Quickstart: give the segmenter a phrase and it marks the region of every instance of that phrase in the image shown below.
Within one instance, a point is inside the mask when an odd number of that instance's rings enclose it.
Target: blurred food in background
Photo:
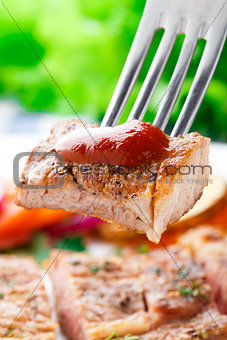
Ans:
[[[8,0],[7,7],[10,14],[2,7],[0,22],[1,31],[0,40],[0,98],[13,98],[20,103],[25,111],[36,112],[53,112],[61,114],[74,114],[73,110],[82,114],[87,114],[92,122],[101,121],[115,87],[136,31],[146,0],[99,0],[95,1],[75,0],[44,0],[22,1]],[[225,46],[213,79],[192,129],[216,140],[227,141],[227,87],[226,83],[227,73],[227,48]],[[155,113],[162,97],[165,92],[183,41],[184,37],[179,35],[160,84],[151,103],[145,119],[152,122]],[[186,97],[203,50],[205,42],[200,40],[185,83],[171,119],[170,125],[175,121]],[[160,30],[157,34],[134,91],[125,111],[124,119],[130,110],[142,84],[162,35],[164,31]],[[56,81],[69,101],[70,106],[54,82]],[[54,78],[53,81],[43,66],[42,61]]]
[[[98,241],[109,242],[115,245],[116,249],[126,246],[130,246],[136,248],[140,253],[148,252],[150,248],[157,247],[174,243],[181,234],[190,228],[195,228],[201,225],[212,225],[217,227],[226,229],[227,225],[227,185],[223,179],[217,177],[213,177],[211,182],[206,189],[204,194],[192,210],[182,218],[179,222],[168,227],[168,231],[164,233],[160,244],[156,245],[148,241],[146,236],[123,230],[116,225],[107,223],[102,221],[97,218],[68,213],[60,210],[35,209],[27,210],[21,207],[16,206],[14,202],[14,196],[12,183],[1,187],[0,206],[0,251],[5,252],[28,252],[33,254],[38,260],[42,260],[48,256],[50,248],[56,247],[78,251],[84,251],[86,247],[85,243]]]
[[[61,210],[35,209],[27,210],[16,205],[14,201],[14,193],[12,184],[1,185],[0,199],[0,250],[7,250],[30,242],[35,233],[42,230],[48,235],[53,242],[58,241],[64,237],[84,231],[93,228],[99,224],[100,220],[88,216],[76,215]]]
[[[22,208],[17,206],[14,201],[14,196],[13,185],[8,184],[3,186],[6,188],[2,188],[1,194],[0,217],[0,249],[5,249],[19,245],[29,241],[33,233],[37,230],[39,230],[57,223],[58,222],[63,220],[72,215],[66,212],[62,211],[54,211],[42,209],[36,209],[26,210]]]

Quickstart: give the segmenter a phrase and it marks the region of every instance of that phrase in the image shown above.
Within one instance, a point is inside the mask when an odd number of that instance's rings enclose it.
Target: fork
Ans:
[[[148,108],[150,101],[159,81],[177,37],[180,34],[185,34],[184,42],[169,85],[159,108],[153,124],[157,126],[164,131],[183,84],[185,78],[196,47],[199,39],[205,39],[206,43],[200,63],[191,87],[181,112],[173,129],[171,136],[183,135],[188,133],[207,90],[213,75],[222,51],[225,42],[227,30],[227,0],[147,0],[143,14],[135,37],[125,64],[112,98],[102,122],[101,126],[113,126],[117,124],[131,93],[148,52],[155,33],[159,28],[164,28],[164,34],[144,82],[130,114],[128,120],[136,119],[142,120]]]

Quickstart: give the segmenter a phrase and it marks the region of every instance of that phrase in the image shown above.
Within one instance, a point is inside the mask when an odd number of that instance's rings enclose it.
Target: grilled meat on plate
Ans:
[[[129,334],[149,340],[156,339],[201,339],[202,334],[204,339],[224,339],[222,332],[227,337],[227,316],[221,314],[212,300],[212,287],[208,284],[205,271],[201,265],[194,262],[191,258],[189,251],[178,247],[173,247],[168,250],[155,250],[147,254],[137,254],[99,258],[95,258],[86,254],[65,252],[60,254],[53,266],[50,273],[54,288],[56,309],[60,323],[69,340],[96,340],[105,339],[115,334],[119,337],[124,337]],[[221,334],[211,316],[220,323]]]
[[[41,277],[41,273],[37,265],[32,259],[15,256],[8,256],[2,255],[0,258],[0,337],[2,338],[34,340],[54,340],[56,324],[51,319],[51,310],[43,283],[40,281]]]

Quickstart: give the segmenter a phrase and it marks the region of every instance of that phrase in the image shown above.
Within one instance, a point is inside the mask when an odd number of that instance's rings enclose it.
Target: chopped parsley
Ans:
[[[146,254],[149,253],[150,249],[148,245],[149,244],[141,244],[141,245],[137,247],[138,252],[142,254]]]
[[[92,265],[91,264],[90,269],[94,274],[100,271],[100,268],[96,266]]]
[[[4,296],[1,292],[0,294],[0,299],[3,299],[4,297]]]
[[[113,332],[109,337],[104,340],[111,340],[115,338],[117,339],[121,339],[120,338],[116,332]]]
[[[138,340],[141,338],[138,336],[131,335],[129,334],[123,337],[121,337],[115,332],[113,332],[109,337],[104,340],[110,340],[114,339],[121,340],[119,339],[128,340]]]
[[[199,296],[206,300],[208,302],[210,300],[208,296],[202,292],[199,285],[197,281],[193,280],[190,281],[190,285],[191,286],[187,287],[182,286],[178,288],[182,296],[187,297],[191,296],[193,297],[197,297]]]
[[[178,288],[178,289],[183,296],[187,297],[192,295],[193,289],[192,287],[184,287],[182,286]]]
[[[127,335],[124,337],[124,340],[139,340],[139,336],[135,336]]]

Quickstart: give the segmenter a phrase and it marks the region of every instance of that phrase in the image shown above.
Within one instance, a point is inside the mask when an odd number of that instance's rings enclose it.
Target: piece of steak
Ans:
[[[210,169],[208,165],[208,159],[209,139],[201,136],[197,133],[191,133],[183,137],[169,138],[168,152],[160,159],[151,159],[149,166],[142,164],[138,168],[127,169],[107,164],[79,164],[67,162],[63,172],[59,171],[60,162],[52,157],[31,155],[25,167],[20,180],[21,188],[17,188],[17,203],[27,208],[39,208],[62,209],[72,212],[96,216],[108,221],[114,222],[120,226],[139,233],[146,233],[149,239],[157,243],[168,224],[176,221],[185,213],[192,208],[201,195],[204,187],[208,181]],[[32,152],[51,152],[55,150],[63,138],[73,131],[82,127],[81,123],[72,120],[56,124],[52,129],[50,135],[46,140],[41,142],[34,148]],[[57,184],[60,179],[64,179],[64,184],[59,188],[51,189],[45,186]],[[34,187],[29,189],[23,185],[44,186],[42,189]],[[95,126],[87,125],[91,134]]]
[[[172,322],[186,322],[203,311],[209,304],[211,293],[206,281],[206,276],[202,267],[192,261],[187,251],[174,247],[169,250],[176,261],[177,266],[172,260],[166,250],[154,251],[148,254],[136,254],[99,258],[94,258],[87,254],[64,252],[60,254],[51,269],[50,274],[53,284],[55,296],[55,303],[59,321],[68,338],[72,340],[92,340],[107,339],[113,332],[123,337],[128,334],[139,335],[144,334],[153,329]]]
[[[51,319],[51,310],[43,283],[38,284],[41,278],[41,272],[37,265],[32,258],[1,255],[0,258],[0,337],[2,338],[34,340],[54,340],[56,324]]]

